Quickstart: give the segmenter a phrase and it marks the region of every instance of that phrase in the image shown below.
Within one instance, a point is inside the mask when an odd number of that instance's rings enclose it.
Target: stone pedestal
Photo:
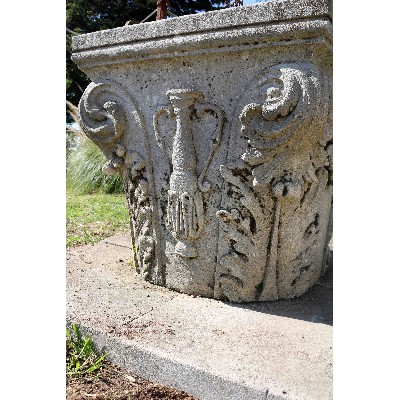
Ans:
[[[135,266],[142,279],[185,293],[239,302],[273,300],[301,295],[314,284],[325,270],[331,221],[332,185],[332,130],[331,126],[332,30],[330,1],[321,0],[276,1],[124,27],[73,37],[73,60],[92,80],[82,97],[79,107],[81,124],[86,134],[101,148],[108,160],[103,171],[109,174],[118,172],[123,174],[131,221]]]

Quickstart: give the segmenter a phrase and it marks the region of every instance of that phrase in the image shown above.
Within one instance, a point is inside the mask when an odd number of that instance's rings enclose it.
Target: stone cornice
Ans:
[[[99,62],[109,64],[140,61],[156,58],[164,58],[190,55],[212,50],[217,51],[229,51],[242,50],[231,47],[253,44],[263,45],[281,41],[285,42],[315,38],[322,38],[326,43],[331,41],[332,29],[330,0],[307,0],[277,1],[199,14],[190,15],[161,21],[122,27],[73,37],[73,54],[72,59],[81,67],[95,67]]]

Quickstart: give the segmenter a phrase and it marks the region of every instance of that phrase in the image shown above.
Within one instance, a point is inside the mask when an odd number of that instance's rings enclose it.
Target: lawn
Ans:
[[[66,214],[67,236],[66,241],[68,247],[99,242],[105,238],[118,233],[129,233],[129,220],[128,211],[124,194],[102,194],[78,195],[71,193],[67,193],[67,205]]]

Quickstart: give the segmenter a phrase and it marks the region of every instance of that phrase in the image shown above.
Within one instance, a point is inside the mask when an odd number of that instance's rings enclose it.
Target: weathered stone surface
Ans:
[[[332,302],[332,268],[302,297],[290,300],[236,304],[178,293],[142,280],[138,275],[131,273],[131,252],[125,239],[120,237],[108,239],[94,245],[88,245],[70,249],[68,253],[66,284],[67,308],[66,313],[68,322],[78,324],[83,332],[91,335],[98,348],[105,352],[110,360],[151,381],[184,390],[200,400],[332,400]]]
[[[310,288],[325,270],[331,218],[332,176],[331,87],[331,9],[329,1],[296,0],[292,1],[277,1],[102,31],[73,38],[73,60],[93,81],[86,90],[79,105],[81,122],[85,132],[102,150],[109,161],[104,167],[104,173],[121,173],[124,177],[135,248],[135,267],[144,279],[185,293],[239,302],[273,300],[298,296]]]

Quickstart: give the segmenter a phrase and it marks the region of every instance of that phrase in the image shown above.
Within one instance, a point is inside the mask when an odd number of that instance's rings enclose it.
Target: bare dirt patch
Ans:
[[[159,400],[163,399],[168,400],[198,400],[182,391],[155,384],[137,376],[133,375],[125,369],[104,360],[104,366],[98,374],[92,376],[88,375],[77,378],[67,378],[66,387],[66,400],[88,400],[92,399],[99,400]]]

